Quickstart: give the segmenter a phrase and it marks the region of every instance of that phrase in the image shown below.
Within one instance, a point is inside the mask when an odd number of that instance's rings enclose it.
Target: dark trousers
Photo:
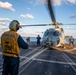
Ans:
[[[17,58],[10,57],[4,56],[3,56],[3,68],[2,75],[18,75],[19,65],[20,60],[19,62],[19,57]]]
[[[74,42],[70,42],[69,45],[70,47],[72,45],[74,48]]]
[[[40,41],[37,41],[37,45],[40,45]]]

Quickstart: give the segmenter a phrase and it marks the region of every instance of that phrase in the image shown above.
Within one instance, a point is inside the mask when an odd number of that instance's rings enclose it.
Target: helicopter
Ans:
[[[52,4],[52,0],[48,0],[47,3],[47,4],[50,14],[53,24],[51,24],[55,26],[55,28],[51,28],[45,31],[43,37],[43,45],[47,45],[47,43],[49,47],[55,46],[56,47],[64,45],[65,41],[65,37],[63,28],[58,28],[60,27],[58,26],[63,24],[61,23],[56,22],[55,16],[53,11]],[[48,44],[47,42],[48,40]]]
[[[52,46],[57,47],[62,46],[66,43],[65,39],[66,37],[64,33],[64,29],[59,27],[59,25],[64,25],[62,23],[58,23],[56,20],[55,15],[53,9],[52,0],[46,0],[47,8],[49,12],[50,17],[52,21],[52,23],[50,24],[41,24],[27,25],[20,25],[21,27],[34,26],[54,26],[54,28],[50,28],[45,31],[43,35],[42,45],[45,46],[46,44],[47,39],[49,39],[49,43],[48,46],[50,47],[54,47]],[[68,23],[67,25],[69,25]],[[75,23],[75,25],[76,25],[76,24]]]
[[[54,28],[50,28],[45,31],[43,35],[42,45],[44,46],[46,45],[46,46],[48,45],[49,47],[61,47],[61,46],[64,46],[65,43],[66,43],[65,39],[67,37],[69,38],[70,36],[65,36],[65,34],[64,34],[64,29],[59,27],[59,25],[64,25],[62,23],[59,23],[56,21],[55,15],[53,10],[53,5],[52,5],[53,3],[52,3],[52,0],[46,0],[47,8],[49,10],[50,18],[51,18],[52,22],[51,24],[38,24],[38,25],[21,25],[22,27],[26,27],[26,26],[54,26]],[[49,40],[49,42],[47,43],[47,40]],[[69,24],[65,24],[65,25],[69,25]],[[75,26],[76,24],[74,24]],[[71,25],[71,24],[70,25]],[[73,25],[73,24],[72,24]]]

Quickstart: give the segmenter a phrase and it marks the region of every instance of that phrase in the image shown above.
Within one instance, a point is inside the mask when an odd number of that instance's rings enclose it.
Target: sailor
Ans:
[[[47,38],[45,43],[46,47],[50,47],[51,43],[49,39],[50,38]]]
[[[69,39],[69,46],[71,46],[71,44],[74,48],[74,39],[72,35]]]
[[[39,34],[36,39],[37,39],[37,46],[41,45],[40,44],[40,40],[41,38]]]
[[[27,37],[26,40],[29,46],[30,42],[30,37]]]
[[[16,20],[14,20],[10,22],[9,27],[10,30],[3,33],[1,37],[1,44],[3,56],[3,68],[2,75],[10,75],[8,74],[13,75],[18,75],[19,65],[20,60],[19,59],[20,52],[20,48],[27,49],[28,49],[29,46],[28,45],[22,38],[18,33],[16,33],[19,29],[20,27],[19,22]]]

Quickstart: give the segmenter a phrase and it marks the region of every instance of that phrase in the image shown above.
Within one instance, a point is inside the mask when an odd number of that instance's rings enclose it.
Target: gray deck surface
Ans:
[[[66,52],[65,52],[61,50],[56,50],[40,47],[42,46],[31,45],[29,49],[26,50],[22,49],[21,48],[20,61],[19,75],[76,75],[76,54],[75,54],[76,51],[73,52],[75,53]],[[1,47],[0,50],[0,75],[2,75],[2,62],[3,64],[2,60],[3,62],[2,58]]]

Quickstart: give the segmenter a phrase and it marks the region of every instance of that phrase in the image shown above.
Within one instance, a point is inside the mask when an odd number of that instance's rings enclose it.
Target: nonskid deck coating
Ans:
[[[20,60],[20,62],[19,75],[76,75],[76,54],[71,53],[69,52],[65,52],[61,50],[62,51],[58,50],[52,50],[45,48],[43,48],[40,46],[37,47],[36,45],[33,45],[28,49],[27,50],[21,49]],[[2,71],[2,65],[3,61],[2,63],[3,59],[2,61],[2,55],[0,51],[0,57],[1,55],[0,60],[0,75],[1,75]]]

